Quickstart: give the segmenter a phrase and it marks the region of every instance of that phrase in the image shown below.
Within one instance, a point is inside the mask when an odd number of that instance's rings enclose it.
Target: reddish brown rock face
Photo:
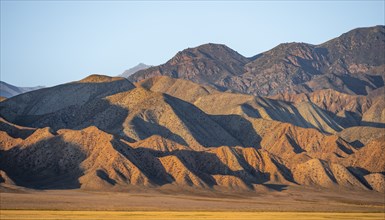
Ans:
[[[213,86],[221,90],[228,90],[255,95],[273,95],[284,92],[293,93],[310,92],[322,89],[332,89],[345,93],[359,95],[367,95],[371,91],[384,85],[385,45],[385,33],[384,26],[375,26],[377,27],[356,29],[320,45],[312,45],[304,43],[289,43],[281,44],[270,50],[250,58],[244,57],[224,45],[208,44],[193,48],[183,50],[165,64],[155,67],[140,71],[129,77],[131,81],[136,82],[150,77],[162,75],[189,80],[199,83]]]

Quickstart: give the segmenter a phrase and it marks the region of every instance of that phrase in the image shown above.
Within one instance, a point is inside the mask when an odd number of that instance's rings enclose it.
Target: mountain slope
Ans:
[[[228,145],[232,146],[241,145],[239,141],[220,127],[209,116],[193,105],[173,97],[141,88],[134,88],[127,80],[118,78],[112,82],[87,83],[83,80],[77,83],[68,84],[39,91],[39,93],[32,93],[19,96],[1,103],[0,113],[9,121],[31,127],[50,127],[56,130],[64,128],[75,129],[81,129],[91,126],[95,126],[110,133],[122,136],[131,141],[138,141],[154,135],[159,135],[183,145],[198,149],[202,147]],[[56,100],[62,96],[68,96],[68,103],[64,100],[58,104]],[[71,94],[77,88],[77,95]],[[29,103],[33,103],[33,109]]]
[[[165,187],[169,186],[188,187],[231,191],[246,190],[252,190],[260,184],[297,184],[313,186],[367,189],[346,168],[340,165],[321,162],[317,159],[308,159],[304,161],[304,165],[297,165],[291,160],[283,160],[263,150],[257,150],[253,148],[227,147],[220,147],[202,151],[180,150],[169,152],[140,148],[133,148],[123,140],[119,140],[95,127],[89,127],[81,130],[74,130],[62,129],[53,134],[47,129],[40,129],[14,146],[0,153],[7,159],[2,160],[0,164],[1,169],[7,174],[6,178],[21,186],[43,189],[58,189],[79,188],[91,190],[108,190],[131,189],[135,187]],[[326,170],[328,174],[319,175],[306,170],[311,170],[313,161],[319,161],[317,169],[322,173]],[[382,184],[374,178],[370,184]]]
[[[310,101],[290,102],[227,92],[221,92],[214,88],[179,79],[162,76],[145,80],[134,85],[125,79],[93,75],[82,80],[20,95],[0,102],[0,158],[0,167],[9,183],[32,188],[47,189],[78,188],[92,190],[133,190],[148,189],[197,190],[242,191],[275,190],[281,186],[293,185],[361,190],[378,189],[383,183],[380,175],[383,171],[383,138],[370,134],[383,130],[371,128],[361,136],[350,135],[357,130],[336,133],[343,128],[333,119],[333,115]],[[345,96],[353,99],[345,103],[341,101],[342,108],[359,110],[362,102],[352,96]],[[337,93],[330,99],[330,103],[345,97]],[[325,101],[332,111],[343,111]],[[365,146],[349,144],[360,139]],[[328,100],[326,95],[320,94],[321,100]],[[370,94],[371,100],[380,95]]]
[[[385,48],[385,26],[375,26],[375,27],[355,29],[344,34],[321,45],[312,45],[301,43],[294,43],[282,44],[271,50],[261,54],[253,61],[247,65],[248,72],[243,75],[252,79],[252,81],[257,83],[258,87],[254,86],[249,87],[248,93],[256,94],[269,95],[285,92],[309,92],[324,89],[331,89],[350,94],[366,95],[369,91],[384,85],[383,72],[385,58],[382,52]],[[361,54],[369,54],[365,57]]]
[[[385,136],[385,128],[380,128],[364,126],[355,126],[357,127],[353,127],[347,128],[338,133],[338,137],[339,136],[350,143],[353,146],[360,148],[381,137],[381,136]]]
[[[11,174],[15,182],[23,186],[42,188],[79,188],[96,189],[114,185],[117,182],[121,184],[142,185],[150,184],[148,178],[130,161],[114,149],[119,146],[119,143],[113,141],[112,135],[107,134],[94,127],[90,127],[80,131],[66,130],[58,130],[57,134],[53,134],[47,129],[39,129],[27,138],[22,141],[19,145],[9,149],[3,153],[4,159],[1,163],[1,168]]]
[[[173,78],[166,76],[158,76],[139,81],[136,85],[147,89],[152,91],[157,92],[165,93],[183,100],[188,102],[193,103],[198,99],[209,94],[218,93],[220,92],[213,87],[197,84],[192,82],[192,81],[180,79]]]
[[[233,190],[254,190],[258,184],[290,184],[303,183],[300,177],[292,176],[291,166],[295,166],[294,161],[285,161],[264,150],[258,150],[254,148],[232,147],[218,147],[200,151],[188,149],[184,150],[167,151],[138,147],[133,147],[127,142],[92,126],[80,130],[60,129],[54,134],[47,128],[38,129],[27,137],[18,139],[11,147],[0,146],[2,159],[0,163],[0,169],[4,171],[4,179],[10,184],[41,189],[58,189],[79,188],[91,190],[111,190],[153,187],[177,186],[182,188],[189,187],[200,189]],[[360,189],[364,188],[345,168],[339,167],[351,178],[349,187]],[[333,185],[346,187],[342,177]],[[316,180],[311,183],[322,186],[322,180]],[[338,171],[332,168],[333,175],[338,176]],[[2,139],[8,134],[5,132],[0,134]],[[325,165],[325,170],[330,165]],[[297,168],[293,171],[298,172]]]
[[[328,114],[311,103],[299,103],[294,105],[286,102],[272,100],[267,98],[257,97],[241,94],[222,92],[208,86],[204,86],[185,80],[172,78],[164,76],[150,78],[139,82],[135,85],[141,86],[154,91],[165,93],[191,103],[195,105],[208,114],[213,115],[227,115],[231,114],[256,118],[261,118],[269,120],[273,120],[290,123],[301,127],[310,128],[316,128],[323,132],[334,133],[342,129],[342,126],[335,122]]]
[[[350,165],[354,167],[359,167],[365,169],[366,171],[373,172],[385,172],[385,162],[383,159],[385,156],[385,135],[378,138],[376,139],[371,141],[363,147],[358,150],[357,152],[344,159],[344,164],[346,165]]]
[[[330,89],[349,94],[366,95],[371,91],[384,86],[384,76],[385,58],[383,52],[385,48],[385,26],[377,26],[373,27],[354,29],[334,39],[319,45],[313,45],[302,43],[289,43],[281,44],[270,50],[247,59],[223,45],[207,44],[194,48],[190,48],[178,53],[165,64],[140,71],[130,76],[129,80],[135,82],[155,76],[162,75],[190,80],[195,82],[213,86],[221,90],[228,90],[255,95],[273,95],[287,92],[292,93],[311,92],[323,89]]]
[[[372,103],[371,99],[366,96],[345,94],[331,89],[324,90],[320,90],[310,93],[291,94],[287,93],[282,93],[274,96],[270,96],[269,98],[291,102],[297,103],[304,102],[311,102],[315,104],[321,108],[338,115],[342,115],[344,111],[347,112],[351,112],[362,116],[362,114],[368,110]]]
[[[125,91],[134,88],[134,85],[124,78],[115,78],[97,75],[92,75],[80,81],[64,84],[49,88],[42,89],[18,96],[1,102],[0,109],[0,114],[8,120],[13,122],[18,121],[17,117],[21,115],[34,117],[35,116],[47,114],[66,108],[79,106],[95,99],[104,97],[121,91]],[[23,118],[21,124],[26,125],[25,118]]]
[[[179,52],[171,59],[163,65],[152,67],[148,69],[140,71],[130,76],[128,79],[133,82],[137,82],[141,80],[155,76],[163,75],[172,77],[185,79],[204,84],[210,84],[216,87],[222,88],[224,86],[223,82],[227,81],[232,76],[242,74],[244,65],[251,60],[246,58],[224,45],[218,44],[213,44],[205,44],[195,48],[189,48]]]

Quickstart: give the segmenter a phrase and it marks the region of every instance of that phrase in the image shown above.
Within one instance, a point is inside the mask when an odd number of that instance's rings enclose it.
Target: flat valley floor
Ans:
[[[351,191],[316,189],[290,187],[282,191],[260,192],[242,192],[235,194],[221,193],[209,191],[188,191],[176,192],[165,189],[160,192],[151,190],[144,191],[108,192],[100,192],[76,190],[49,190],[45,191],[33,190],[2,190],[0,194],[1,205],[0,219],[127,219],[131,220],[140,219],[385,219],[385,194],[368,191]]]
[[[342,219],[363,219],[380,220],[384,219],[384,213],[344,213],[308,212],[227,212],[191,211],[129,211],[125,212],[119,211],[47,211],[25,210],[2,210],[2,219],[64,219],[68,220],[77,219],[92,219],[96,220],[101,219],[117,219],[140,220],[156,219],[159,220],[172,220],[177,219],[181,220],[202,219],[212,220],[249,219],[257,220],[262,219],[276,220],[293,219],[301,220]]]

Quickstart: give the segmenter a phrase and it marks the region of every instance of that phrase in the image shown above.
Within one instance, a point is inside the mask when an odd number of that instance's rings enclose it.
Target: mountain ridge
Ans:
[[[368,148],[383,152],[380,141],[369,138],[363,146],[349,144],[357,137],[350,137],[351,133],[341,135],[337,132],[333,134],[311,127],[301,127],[275,117],[267,117],[274,110],[279,117],[294,108],[292,104],[261,97],[225,92],[189,81],[161,76],[145,80],[134,85],[125,79],[92,75],[82,80],[20,95],[0,103],[0,113],[3,118],[0,124],[0,153],[6,159],[1,161],[0,167],[8,184],[13,182],[17,186],[41,189],[59,189],[78,188],[88,190],[127,190],[137,188],[161,189],[165,188],[224,191],[238,192],[243,191],[252,192],[264,187],[273,187],[283,185],[352,189],[357,190],[380,190],[384,167],[374,165],[380,163],[381,157],[372,157]],[[307,102],[301,111],[309,111],[315,107]],[[54,102],[64,96],[73,101]],[[362,157],[372,158],[363,162],[356,162]],[[213,100],[222,100],[225,105],[216,104]],[[348,141],[340,138],[349,136]],[[355,169],[365,169],[359,172]],[[310,172],[314,167],[315,173]]]
[[[223,91],[228,90],[255,95],[273,95],[287,92],[291,93],[312,92],[321,89],[331,89],[348,94],[365,95],[370,91],[383,86],[384,80],[385,57],[381,51],[385,50],[385,26],[375,26],[368,28],[358,28],[341,35],[322,44],[314,45],[303,43],[283,43],[272,49],[249,58],[244,57],[226,46],[218,44],[206,44],[193,48],[186,49],[177,53],[174,57],[162,65],[139,71],[129,77],[130,81],[135,82],[155,76],[164,75],[176,78],[180,78],[215,87]],[[363,56],[359,54],[369,54],[371,56]]]

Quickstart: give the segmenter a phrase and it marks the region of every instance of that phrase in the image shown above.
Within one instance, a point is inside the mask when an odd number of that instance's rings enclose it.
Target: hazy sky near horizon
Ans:
[[[1,80],[17,86],[35,86],[39,85],[50,86],[81,79],[93,73],[99,73],[112,76],[117,75],[141,62],[152,65],[158,65],[165,62],[181,50],[210,42],[225,44],[245,56],[249,57],[270,49],[283,42],[304,42],[314,44],[319,44],[357,27],[384,25],[385,20],[384,9],[384,1],[245,1],[166,1],[17,1],[1,1]]]

